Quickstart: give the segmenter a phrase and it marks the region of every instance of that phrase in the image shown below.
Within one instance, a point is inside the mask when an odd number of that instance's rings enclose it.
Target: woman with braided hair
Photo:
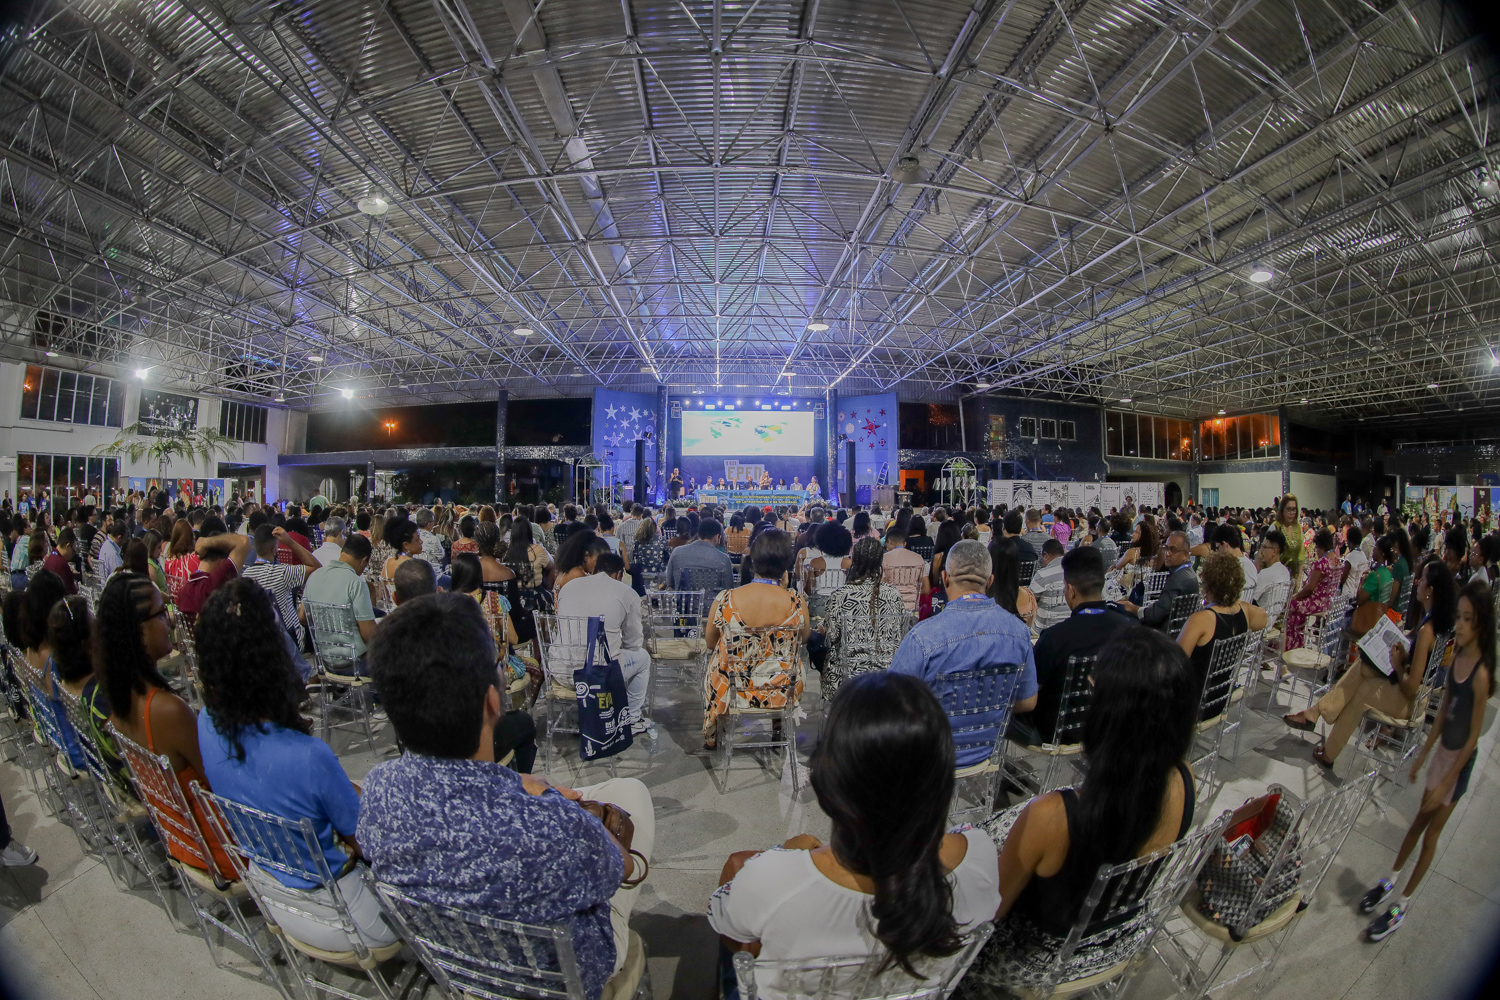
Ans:
[[[822,686],[824,701],[831,701],[842,683],[858,674],[887,668],[904,632],[905,607],[898,587],[882,585],[884,546],[877,538],[863,538],[854,545],[845,584],[832,593],[824,609],[824,623],[828,652]]]

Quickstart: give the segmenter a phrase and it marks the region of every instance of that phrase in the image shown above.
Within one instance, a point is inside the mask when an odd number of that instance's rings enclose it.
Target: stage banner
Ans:
[[[211,506],[222,506],[225,502],[225,480],[221,479],[209,479],[207,482],[207,503]]]
[[[749,481],[751,489],[758,488],[761,477],[765,470],[765,464],[754,464],[742,463],[737,460],[724,460],[724,477],[727,483],[736,484]]]
[[[876,484],[883,466],[886,470],[888,482],[893,482],[899,466],[897,439],[898,400],[895,393],[878,395],[840,398],[837,425],[839,434],[855,442],[856,485]],[[839,466],[841,471],[845,468],[841,450]]]
[[[1119,511],[1123,506],[1124,484],[1118,483],[1101,483],[1099,503],[1102,513],[1109,514],[1111,510]]]
[[[592,451],[609,467],[612,483],[634,485],[635,441],[648,432],[651,436],[645,448],[645,464],[648,482],[654,487],[658,483],[656,435],[661,422],[656,411],[657,397],[653,394],[624,392],[596,387],[594,396],[592,426]],[[654,489],[647,489],[646,494],[654,495]]]

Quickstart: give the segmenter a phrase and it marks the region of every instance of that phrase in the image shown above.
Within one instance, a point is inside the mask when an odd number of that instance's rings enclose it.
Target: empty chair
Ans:
[[[960,949],[954,955],[914,962],[915,977],[880,954],[811,959],[758,959],[745,950],[734,953],[733,964],[740,1000],[760,1000],[766,987],[776,990],[776,995],[804,1000],[946,1000],[992,933],[992,928],[986,923],[963,937]]]
[[[955,823],[980,819],[990,814],[998,793],[1005,757],[1005,737],[1015,699],[1025,676],[1025,663],[988,664],[944,674],[932,682],[933,689],[949,718],[957,759],[954,805],[949,818]],[[973,805],[966,809],[962,807],[966,788],[972,788]]]
[[[317,705],[323,738],[331,741],[334,729],[352,729],[363,734],[373,750],[376,740],[372,717],[372,683],[365,672],[362,655],[363,647],[353,605],[324,604],[305,600],[303,606],[312,638],[318,672],[319,687]],[[341,715],[347,717],[348,722],[338,723],[334,719]]]
[[[1075,757],[1082,752],[1083,725],[1093,694],[1091,675],[1098,656],[1074,654],[1068,657],[1061,698],[1057,709],[1054,728],[1050,737],[1038,743],[1017,743],[1021,754],[1042,757],[1042,773],[1024,772],[1013,766],[1013,771],[1023,783],[1038,794],[1051,790],[1060,763],[1065,759]],[[1025,761],[1019,757],[1009,763],[1020,765]],[[1015,727],[1012,727],[1011,740],[1016,740]]]

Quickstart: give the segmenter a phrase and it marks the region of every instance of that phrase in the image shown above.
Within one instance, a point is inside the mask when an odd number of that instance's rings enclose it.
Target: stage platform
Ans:
[[[700,490],[691,496],[691,502],[698,504],[715,504],[731,509],[754,505],[763,507],[767,505],[800,507],[811,499],[820,499],[817,494],[810,495],[804,491],[770,489],[732,490]],[[679,498],[675,503],[682,504],[688,498]]]

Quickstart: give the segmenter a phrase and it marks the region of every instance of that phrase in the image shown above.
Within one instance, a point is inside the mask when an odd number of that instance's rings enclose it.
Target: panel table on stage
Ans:
[[[700,490],[693,496],[698,504],[717,504],[731,510],[751,505],[763,507],[767,505],[799,507],[808,501],[809,495],[804,491],[782,490],[729,490]]]

